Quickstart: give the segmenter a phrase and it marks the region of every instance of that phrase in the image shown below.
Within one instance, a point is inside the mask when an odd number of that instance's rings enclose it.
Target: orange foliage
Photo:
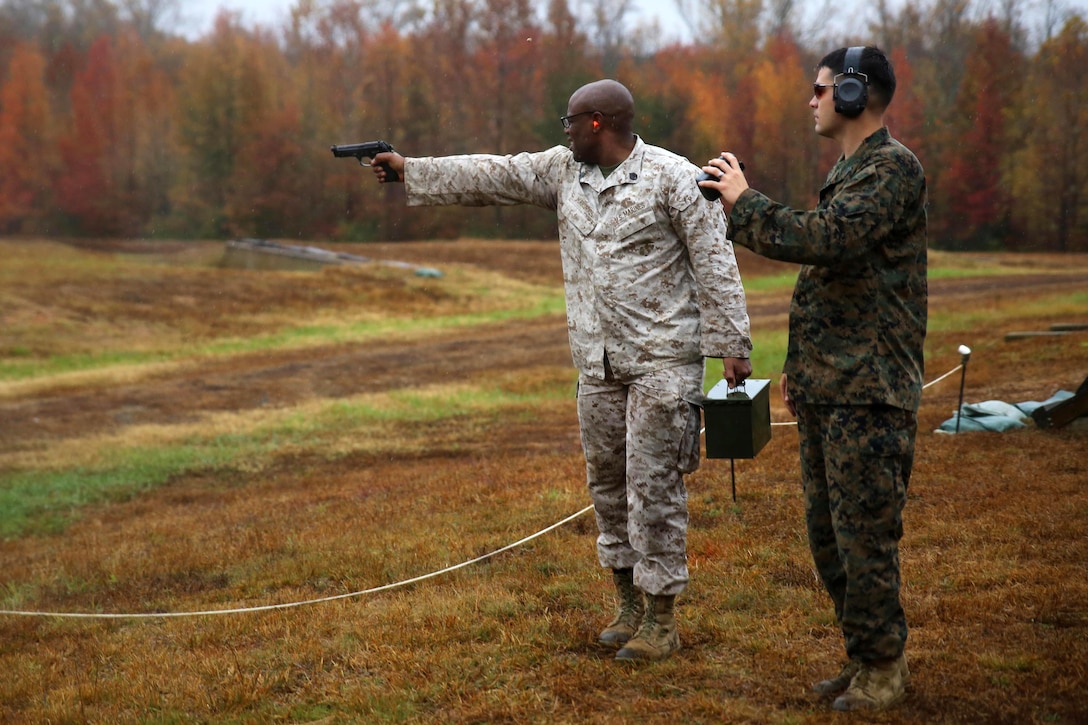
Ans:
[[[658,58],[658,69],[660,73],[655,91],[677,100],[678,104],[685,108],[684,136],[691,153],[699,154],[692,159],[698,164],[724,151],[736,139],[731,133],[729,120],[734,114],[735,102],[725,79],[717,69],[700,63],[698,52],[692,48],[673,48],[661,53]],[[665,140],[651,140],[651,143],[665,144]]]
[[[52,121],[44,79],[45,63],[39,51],[28,43],[18,43],[13,50],[6,80],[0,88],[0,170],[0,232],[19,232],[41,213],[48,198],[49,174],[56,161],[53,149]]]
[[[403,208],[401,187],[376,188],[358,167],[329,158],[329,144],[383,138],[408,155],[535,150],[566,142],[556,122],[573,90],[606,74],[620,79],[635,92],[638,133],[699,163],[727,148],[745,160],[752,183],[792,206],[807,206],[837,152],[813,136],[806,101],[813,60],[831,48],[807,48],[788,11],[776,20],[770,36],[761,24],[762,0],[718,0],[685,6],[697,15],[700,42],[649,50],[638,27],[603,34],[578,21],[586,4],[549,0],[543,17],[529,0],[440,0],[424,15],[400,16],[392,4],[350,0],[296,3],[280,38],[267,29],[243,26],[240,14],[223,12],[208,35],[191,41],[124,20],[111,4],[58,1],[72,20],[18,29],[5,20],[1,32],[26,38],[0,53],[9,66],[0,86],[0,163],[0,233],[42,228],[63,220],[74,234],[309,237],[374,240],[466,235],[551,236],[553,216],[519,208],[491,210],[438,209],[415,215]],[[953,243],[1022,244],[1025,234],[1046,248],[1088,249],[1088,160],[1085,155],[1088,35],[1082,15],[1072,14],[1061,32],[1033,51],[1018,44],[1025,31],[1012,19],[974,21],[961,4],[923,12],[910,2],[899,12],[883,9],[871,35],[889,51],[900,82],[886,120],[893,134],[919,155],[931,180],[931,237],[938,246]]]
[[[56,184],[58,202],[63,210],[77,220],[82,230],[99,235],[139,235],[166,200],[165,178],[170,157],[169,113],[172,109],[171,91],[161,70],[157,68],[143,43],[134,34],[115,38],[101,37],[90,49],[85,66],[75,74],[71,92],[72,128],[59,141],[65,167]]]
[[[818,186],[818,181],[810,170],[817,141],[812,130],[812,115],[807,103],[811,95],[810,79],[802,70],[800,50],[792,40],[784,37],[774,37],[768,43],[761,60],[752,73],[758,91],[752,111],[756,132],[753,138],[749,175],[754,185],[775,199],[806,199]]]

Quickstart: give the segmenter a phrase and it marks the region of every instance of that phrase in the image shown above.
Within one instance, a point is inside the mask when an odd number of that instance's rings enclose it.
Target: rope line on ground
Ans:
[[[0,616],[44,617],[88,619],[157,619],[214,616],[282,610],[347,599],[394,589],[436,577],[469,566],[520,546],[562,526],[592,510],[594,505],[590,505],[577,512],[533,534],[481,556],[433,572],[397,582],[349,593],[314,599],[279,604],[240,608],[178,612],[110,613],[24,611],[20,610],[0,610]],[[952,375],[962,368],[962,363],[924,386],[923,390],[930,387]],[[796,425],[795,421],[770,424],[776,426]]]
[[[145,613],[103,613],[47,612],[8,610],[0,610],[0,615],[39,617],[92,619],[149,619],[214,616],[288,609],[362,596],[405,586],[432,578],[466,567],[522,545],[569,522],[593,509],[590,505],[558,522],[508,545],[478,557],[433,572],[397,582],[349,593],[302,601],[279,604],[240,608],[183,612]]]

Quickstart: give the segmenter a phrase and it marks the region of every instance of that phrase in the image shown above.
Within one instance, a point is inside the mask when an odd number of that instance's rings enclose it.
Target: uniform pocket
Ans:
[[[615,240],[625,240],[635,235],[645,237],[644,230],[655,225],[657,220],[652,206],[647,205],[637,209],[622,212],[616,223],[614,234]],[[647,241],[654,236],[649,235]]]
[[[699,468],[701,457],[701,409],[696,405],[687,402],[686,420],[683,435],[680,441],[677,463],[681,473],[691,473]]]

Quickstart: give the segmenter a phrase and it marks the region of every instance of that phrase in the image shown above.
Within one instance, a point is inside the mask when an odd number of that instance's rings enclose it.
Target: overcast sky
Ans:
[[[218,9],[223,8],[240,12],[244,24],[260,24],[276,28],[280,27],[286,22],[288,9],[295,4],[295,0],[184,0],[180,3],[181,21],[181,32],[192,38],[202,36],[210,30]],[[675,0],[633,0],[634,19],[650,21],[656,19],[663,32],[662,43],[692,42],[690,31],[677,15]],[[1047,5],[1052,5],[1059,20],[1051,32],[1059,30],[1065,17],[1075,12],[1083,13],[1088,0],[1017,0],[1021,21],[1029,34],[1029,40],[1038,41],[1043,35]],[[822,27],[829,22],[827,5],[835,6],[844,0],[795,0],[795,21],[800,28]],[[865,0],[845,0],[840,18],[859,27],[841,30],[845,38],[867,27],[866,22],[872,19],[863,9]],[[1000,13],[1004,0],[972,0],[972,15],[984,14],[988,11]],[[582,8],[584,0],[568,0],[571,8]],[[537,8],[546,8],[546,0],[530,0]],[[901,0],[890,0],[889,7],[895,9],[901,4]],[[700,0],[686,0],[689,4]]]
[[[241,13],[243,22],[248,24],[255,23],[278,27],[286,20],[288,9],[295,4],[294,0],[186,0],[182,4],[182,25],[186,34],[193,37],[202,35],[209,30],[219,9],[224,8]],[[657,19],[666,36],[666,40],[687,40],[688,30],[677,17],[673,0],[635,0],[634,5],[637,18]],[[534,5],[543,6],[543,0],[535,0]],[[571,7],[578,7],[577,2],[571,2]]]

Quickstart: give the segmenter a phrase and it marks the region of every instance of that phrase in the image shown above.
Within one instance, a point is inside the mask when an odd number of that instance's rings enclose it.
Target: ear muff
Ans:
[[[868,76],[860,72],[860,66],[864,47],[856,46],[848,49],[845,55],[842,72],[834,78],[836,86],[834,90],[835,111],[849,118],[857,117],[864,111],[868,100]]]

